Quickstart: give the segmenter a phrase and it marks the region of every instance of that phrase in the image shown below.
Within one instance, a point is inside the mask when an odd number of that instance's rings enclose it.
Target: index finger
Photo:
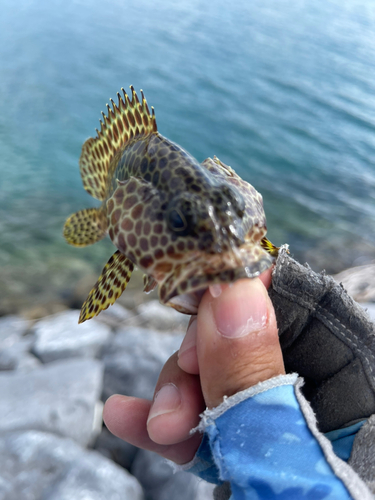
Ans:
[[[186,440],[179,443],[168,445],[160,445],[151,440],[147,431],[147,421],[152,402],[148,400],[138,398],[119,395],[114,395],[107,400],[104,407],[103,416],[104,421],[110,432],[133,445],[156,453],[178,464],[183,464],[189,462],[194,455],[199,445],[202,438],[201,434],[196,433]]]

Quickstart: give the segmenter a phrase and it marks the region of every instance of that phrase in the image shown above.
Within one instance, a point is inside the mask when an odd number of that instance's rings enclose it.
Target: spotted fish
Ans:
[[[79,163],[84,188],[88,193],[102,202],[100,207],[81,210],[68,218],[64,227],[64,236],[68,243],[80,247],[95,243],[108,234],[117,249],[104,268],[101,275],[82,307],[79,322],[92,318],[115,302],[125,289],[136,264],[144,273],[144,291],[149,292],[159,285],[159,301],[187,314],[196,313],[198,292],[213,284],[231,282],[243,277],[254,278],[270,267],[277,253],[277,248],[265,238],[266,222],[261,195],[251,185],[240,178],[231,167],[227,166],[216,157],[204,160],[201,164],[185,150],[160,134],[157,129],[154,108],[150,111],[142,91],[141,102],[131,86],[131,100],[122,88],[124,98],[118,93],[118,105],[111,99],[112,107],[107,104],[108,114],[103,114],[103,120],[95,138],[90,138],[84,143]]]

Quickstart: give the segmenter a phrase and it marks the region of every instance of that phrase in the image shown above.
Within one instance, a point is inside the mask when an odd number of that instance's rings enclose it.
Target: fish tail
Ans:
[[[90,208],[79,211],[73,214],[66,220],[63,231],[64,237],[69,244],[79,247],[83,247],[95,243],[105,237],[107,233],[107,218],[105,205],[104,204],[99,208]]]

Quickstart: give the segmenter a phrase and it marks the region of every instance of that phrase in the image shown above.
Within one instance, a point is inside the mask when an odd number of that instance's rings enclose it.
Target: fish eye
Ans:
[[[170,210],[168,214],[168,227],[173,231],[180,234],[185,231],[187,227],[187,223],[186,219],[182,213],[179,209],[173,208],[175,209]]]
[[[167,224],[169,229],[178,236],[194,235],[196,223],[196,214],[195,205],[190,200],[180,196],[178,196],[171,201],[168,207],[166,217]]]
[[[245,203],[244,199],[239,191],[233,187],[228,185],[224,185],[223,184],[222,191],[230,202],[233,207],[234,210],[239,217],[243,217],[245,210]]]

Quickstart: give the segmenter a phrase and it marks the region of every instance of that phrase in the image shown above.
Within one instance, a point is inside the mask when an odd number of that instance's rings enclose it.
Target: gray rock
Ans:
[[[375,322],[375,303],[360,303],[360,304],[367,312],[373,322]]]
[[[5,349],[0,350],[0,371],[8,370],[29,371],[41,366],[41,362],[33,355],[29,351],[29,344],[23,341],[20,341]]]
[[[27,332],[31,325],[31,322],[22,318],[22,317],[15,315],[8,315],[0,318],[0,346],[2,347],[3,342],[9,337],[14,336],[18,338],[23,336]]]
[[[33,348],[35,355],[45,363],[60,359],[71,357],[94,357],[98,356],[104,346],[109,340],[111,336],[111,330],[107,325],[100,323],[94,319],[78,325],[79,312],[76,310],[69,310],[43,319],[37,322],[34,327],[35,337],[35,342]]]
[[[115,328],[125,324],[133,320],[135,314],[123,307],[117,303],[115,303],[107,309],[101,312],[95,319],[96,322],[103,323],[107,325],[112,328]]]
[[[9,370],[22,369],[26,370],[36,368],[40,363],[29,351],[32,345],[33,339],[32,335],[27,335],[26,332],[30,329],[31,322],[25,320],[18,316],[10,315],[0,319],[0,371],[5,370]]]
[[[27,373],[19,372],[0,372],[0,433],[13,430],[32,429],[53,432],[59,435],[70,437],[84,446],[88,445],[100,432],[101,414],[101,405],[98,401],[102,387],[103,368],[102,363],[96,360],[90,360],[81,359],[55,362]]]
[[[165,459],[152,452],[144,450],[140,450],[137,454],[131,469],[131,473],[137,478],[143,487],[147,500],[154,500],[176,499],[181,500],[212,500],[214,485],[211,485],[191,474],[187,472],[180,472],[174,473],[172,467],[167,463]]]
[[[183,335],[167,334],[143,328],[134,328],[118,331],[112,342],[106,348],[106,353],[102,358],[105,365],[103,399],[105,400],[113,394],[119,393],[148,399],[152,399],[155,385],[164,362],[180,347]]]
[[[96,441],[93,448],[100,453],[123,467],[129,470],[138,451],[138,448],[117,437],[110,433],[106,427],[103,427],[102,431]]]
[[[105,401],[113,394],[121,394],[148,399],[152,399],[155,387],[162,365],[158,362],[144,358],[137,359],[126,353],[119,353],[111,356],[105,356],[103,359],[105,366],[103,390],[102,400]]]
[[[213,484],[203,480],[198,480],[197,488],[196,495],[196,496],[194,500],[212,500],[213,498],[214,490],[216,486],[216,485]]]
[[[139,305],[137,309],[139,316],[139,321],[142,326],[148,326],[163,331],[175,331],[186,332],[186,331],[190,316],[178,312],[174,309],[160,304],[156,299]]]
[[[184,336],[182,333],[169,332],[165,333],[150,328],[134,327],[124,327],[117,330],[114,336],[104,349],[104,354],[111,354],[121,352],[130,352],[133,357],[147,357],[150,359],[154,359],[160,363],[164,363],[172,353],[178,350]]]
[[[375,302],[375,264],[368,264],[370,265],[357,266],[343,271],[333,276],[334,279],[339,283],[341,283],[351,297],[352,296],[357,302]]]
[[[120,500],[125,499],[140,500],[144,499],[141,487],[136,479],[112,462],[96,452],[85,450],[69,439],[63,438],[37,431],[25,431],[8,433],[0,437],[0,500],[33,500],[41,498],[45,500]]]

